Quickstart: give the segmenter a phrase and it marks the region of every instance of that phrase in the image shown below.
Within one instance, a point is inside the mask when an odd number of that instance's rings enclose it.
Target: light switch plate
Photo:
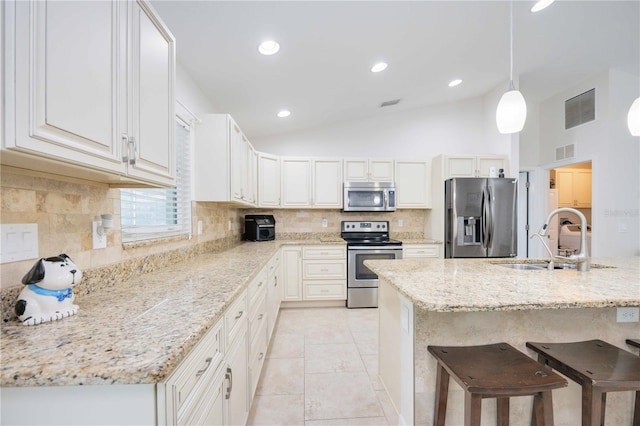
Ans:
[[[38,258],[38,228],[37,224],[4,224],[0,226],[1,241],[0,244],[0,263],[6,263],[30,259]]]

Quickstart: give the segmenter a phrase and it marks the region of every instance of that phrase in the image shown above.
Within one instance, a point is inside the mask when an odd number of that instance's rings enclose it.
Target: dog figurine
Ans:
[[[65,254],[38,260],[29,272],[23,277],[22,282],[26,286],[21,292],[15,305],[15,310],[20,321],[25,325],[34,325],[46,322],[58,320],[76,314],[79,307],[73,303],[75,297],[71,287],[79,283],[82,278],[82,273],[73,262],[71,258]]]

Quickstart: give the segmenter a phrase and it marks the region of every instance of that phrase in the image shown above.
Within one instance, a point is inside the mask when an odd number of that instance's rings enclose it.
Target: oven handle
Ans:
[[[380,250],[387,251],[402,251],[402,246],[392,246],[394,247],[386,246],[374,246],[368,245],[370,246],[348,246],[348,250],[359,250],[380,251]]]

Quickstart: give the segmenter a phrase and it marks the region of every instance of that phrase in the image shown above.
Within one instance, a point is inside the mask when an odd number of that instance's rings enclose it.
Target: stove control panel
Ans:
[[[389,221],[342,221],[342,232],[388,232],[389,225]]]

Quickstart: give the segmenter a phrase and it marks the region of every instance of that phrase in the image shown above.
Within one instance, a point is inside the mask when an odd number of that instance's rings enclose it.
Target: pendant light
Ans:
[[[527,110],[525,101],[523,96],[515,87],[513,81],[513,0],[510,0],[510,75],[509,88],[502,96],[498,104],[496,112],[496,122],[499,132],[503,134],[517,133],[521,131],[525,123]]]
[[[627,118],[627,122],[629,130],[632,136],[640,136],[640,98],[639,96],[632,104],[629,110]]]

